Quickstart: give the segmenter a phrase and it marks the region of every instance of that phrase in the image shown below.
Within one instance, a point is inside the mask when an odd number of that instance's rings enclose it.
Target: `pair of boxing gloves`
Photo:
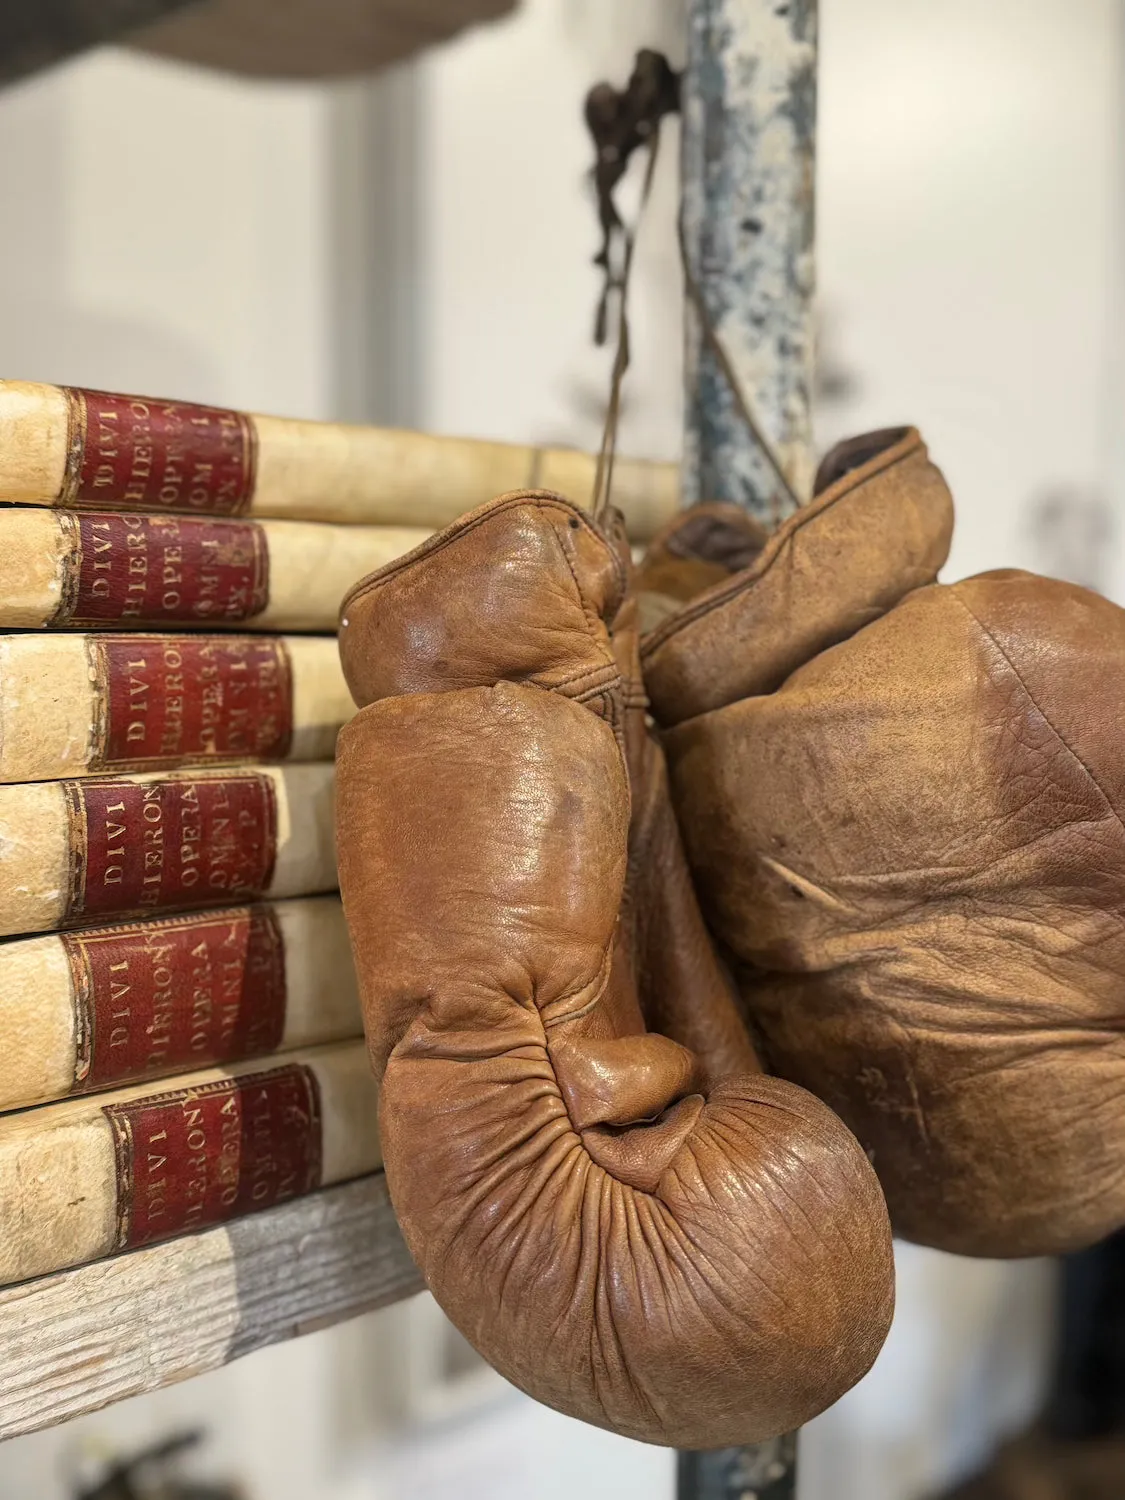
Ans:
[[[480,509],[356,587],[344,606],[340,651],[359,708],[338,753],[340,878],[380,1092],[387,1180],[405,1237],[439,1303],[500,1373],[547,1404],[629,1436],[678,1447],[720,1447],[758,1440],[797,1426],[834,1401],[870,1367],[894,1308],[891,1233],[962,1253],[1006,1256],[1056,1252],[1092,1242],[1125,1220],[1125,612],[1082,589],[1012,571],[936,586],[953,529],[950,493],[915,431],[876,434],[836,449],[822,468],[814,501],[769,538],[725,506],[684,512],[634,574],[624,537],[553,494],[519,492]]]

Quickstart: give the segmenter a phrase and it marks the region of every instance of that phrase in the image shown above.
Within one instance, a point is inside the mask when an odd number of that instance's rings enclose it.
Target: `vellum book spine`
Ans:
[[[427,435],[408,431],[261,416],[198,404],[31,383],[0,381],[0,501],[66,508],[285,519],[437,529],[502,492],[522,488],[554,489],[581,505],[591,502],[597,465],[594,456],[570,450]],[[672,464],[619,459],[614,469],[614,502],[623,510],[633,539],[646,540],[673,516],[679,504],[679,470]]]
[[[357,580],[419,546],[430,533],[420,528],[323,525],[309,522],[236,520],[203,516],[9,507],[0,511],[0,629],[219,629],[335,632],[341,599]]]
[[[33,933],[240,903],[266,897],[276,899],[334,890],[337,884],[334,832],[335,767],[328,762],[283,766],[260,766],[0,785],[0,936]]]
[[[335,640],[328,637],[176,634],[0,634],[0,784],[100,774],[241,762],[331,759],[338,731],[354,712],[339,663]]]
[[[338,896],[319,897],[236,907],[13,940],[0,946],[0,1111],[24,1108],[73,1095],[362,1036],[362,1024],[346,928]]]
[[[300,1051],[280,1058],[181,1075],[156,1083],[68,1100],[0,1117],[0,1284],[11,1284],[151,1244],[273,1206],[313,1190],[371,1172],[381,1164],[377,1126],[377,1092],[362,1042]]]

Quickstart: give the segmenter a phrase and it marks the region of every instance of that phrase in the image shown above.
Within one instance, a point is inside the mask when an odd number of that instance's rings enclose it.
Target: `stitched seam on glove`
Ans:
[[[424,555],[427,559],[442,551],[453,542],[508,510],[524,505],[543,510],[556,510],[568,517],[576,517],[584,527],[605,544],[619,588],[624,593],[627,582],[621,562],[600,532],[575,504],[555,492],[543,490],[511,492],[485,504],[421,544],[410,552],[360,581],[345,597],[341,606],[341,614],[361,598],[378,590],[382,585],[417,563]]]
[[[798,533],[848,497],[854,490],[911,458],[926,451],[920,434],[912,430],[911,435],[859,468],[850,472],[821,497],[800,511],[776,534],[755,563],[732,579],[716,585],[655,629],[641,644],[642,660],[655,655],[660,648],[686,628],[744,593],[764,578],[784,555]]]

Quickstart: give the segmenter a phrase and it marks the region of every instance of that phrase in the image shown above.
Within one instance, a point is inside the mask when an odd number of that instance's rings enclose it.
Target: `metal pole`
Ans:
[[[677,1481],[679,1500],[791,1500],[795,1493],[797,1435],[792,1434],[756,1446],[707,1452],[685,1452],[678,1455]]]
[[[813,307],[817,0],[690,0],[688,62],[683,80],[682,230],[686,263],[699,305],[689,295],[685,331],[684,505],[703,499],[734,501],[771,524],[811,495],[814,468],[810,412],[814,346]],[[679,1455],[679,1500],[792,1500],[796,1492],[796,1436],[792,1435],[756,1447]]]
[[[683,145],[682,228],[686,258],[711,326],[796,496],[803,501],[811,494],[813,468],[810,403],[813,360],[814,206],[817,0],[691,0],[687,66],[682,85]],[[684,504],[701,499],[734,501],[773,522],[793,505],[762,446],[753,436],[690,299],[686,319]]]

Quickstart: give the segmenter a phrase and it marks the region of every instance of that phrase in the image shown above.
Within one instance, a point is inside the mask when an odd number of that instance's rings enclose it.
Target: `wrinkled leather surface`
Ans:
[[[837,1118],[809,1093],[760,1072],[727,976],[704,929],[684,861],[660,749],[646,725],[627,548],[556,496],[523,492],[488,505],[360,586],[345,604],[340,651],[361,711],[341,736],[338,759],[340,875],[381,1095],[381,1129],[389,1185],[406,1238],[438,1301],[482,1353],[510,1380],[553,1407],[636,1438],[679,1447],[721,1447],[789,1430],[832,1402],[867,1370],[888,1329],[894,1287],[886,1209],[867,1159]]]
[[[1125,1221],[1125,748],[1116,706],[1125,700],[1125,612],[1082,589],[1017,572],[990,573],[952,586],[914,587],[940,564],[948,503],[939,480],[919,456],[890,470],[869,463],[847,473],[772,551],[785,576],[778,586],[760,566],[694,599],[686,631],[669,620],[645,646],[646,673],[661,702],[676,805],[707,919],[737,961],[744,1004],[773,1070],[815,1091],[850,1125],[874,1160],[898,1233],[951,1251],[1000,1256],[1059,1252],[1092,1242]],[[911,519],[899,567],[893,523],[867,536],[859,520],[872,509],[863,490],[897,472],[897,509]],[[783,562],[799,531],[816,573]],[[857,607],[856,578],[881,578],[872,608]]]

